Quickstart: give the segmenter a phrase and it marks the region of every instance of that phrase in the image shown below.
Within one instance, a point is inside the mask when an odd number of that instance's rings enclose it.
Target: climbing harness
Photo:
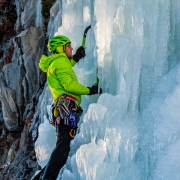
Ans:
[[[79,121],[81,115],[83,111],[81,107],[79,106],[78,105],[78,101],[73,97],[68,95],[64,95],[62,96],[57,98],[55,102],[52,107],[52,112],[53,116],[50,122],[53,125],[57,128],[58,125],[61,124],[66,125],[72,128],[69,134],[73,139],[76,133],[77,125],[77,124]]]

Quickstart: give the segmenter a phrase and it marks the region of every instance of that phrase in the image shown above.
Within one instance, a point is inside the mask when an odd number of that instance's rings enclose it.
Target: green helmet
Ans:
[[[56,52],[56,48],[60,46],[66,47],[65,46],[66,44],[71,43],[70,39],[65,36],[59,35],[60,36],[55,36],[51,38],[48,42],[48,50],[52,53]]]

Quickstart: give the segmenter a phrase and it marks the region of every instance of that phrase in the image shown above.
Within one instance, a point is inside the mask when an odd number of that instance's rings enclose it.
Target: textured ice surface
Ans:
[[[35,148],[36,156],[38,160],[39,165],[42,167],[44,167],[47,163],[50,155],[55,146],[56,135],[55,134],[55,130],[54,126],[53,126],[49,124],[49,120],[44,116],[44,123],[42,123],[39,127],[39,131],[38,129],[39,136],[37,140],[36,139]]]
[[[74,69],[80,82],[87,86],[93,85],[96,81],[96,73],[98,68],[99,85],[103,90],[103,94],[99,97],[98,95],[92,96],[83,96],[82,105],[84,113],[79,124],[78,133],[72,142],[68,160],[63,169],[61,169],[58,179],[67,180],[117,180],[121,179],[126,180],[158,180],[162,179],[173,180],[180,180],[180,158],[179,154],[180,144],[180,83],[179,85],[180,69],[179,61],[180,59],[180,13],[179,9],[180,5],[180,0],[157,0],[153,1],[133,0],[103,0],[86,0],[62,1],[58,0],[55,5],[51,10],[52,15],[54,9],[54,18],[51,19],[51,24],[62,24],[58,27],[49,29],[49,36],[62,34],[68,36],[72,41],[72,45],[74,49],[74,53],[81,44],[84,29],[91,24],[92,28],[88,32],[86,42],[86,57],[77,64]],[[56,11],[59,7],[60,3],[62,8],[57,13]],[[61,10],[61,18],[57,19],[58,16]]]

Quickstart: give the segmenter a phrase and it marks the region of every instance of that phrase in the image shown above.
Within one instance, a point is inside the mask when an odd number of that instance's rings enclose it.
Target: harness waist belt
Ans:
[[[79,106],[79,104],[76,98],[73,97],[69,95],[63,95],[59,97],[56,99],[56,103],[57,102],[61,99],[71,100],[74,101],[77,106]]]

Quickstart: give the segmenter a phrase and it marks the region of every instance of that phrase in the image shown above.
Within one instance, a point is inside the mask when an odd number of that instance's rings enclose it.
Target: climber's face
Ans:
[[[73,48],[71,47],[71,43],[67,44],[66,43],[65,52],[66,54],[69,59],[72,59],[73,56],[72,53]]]

